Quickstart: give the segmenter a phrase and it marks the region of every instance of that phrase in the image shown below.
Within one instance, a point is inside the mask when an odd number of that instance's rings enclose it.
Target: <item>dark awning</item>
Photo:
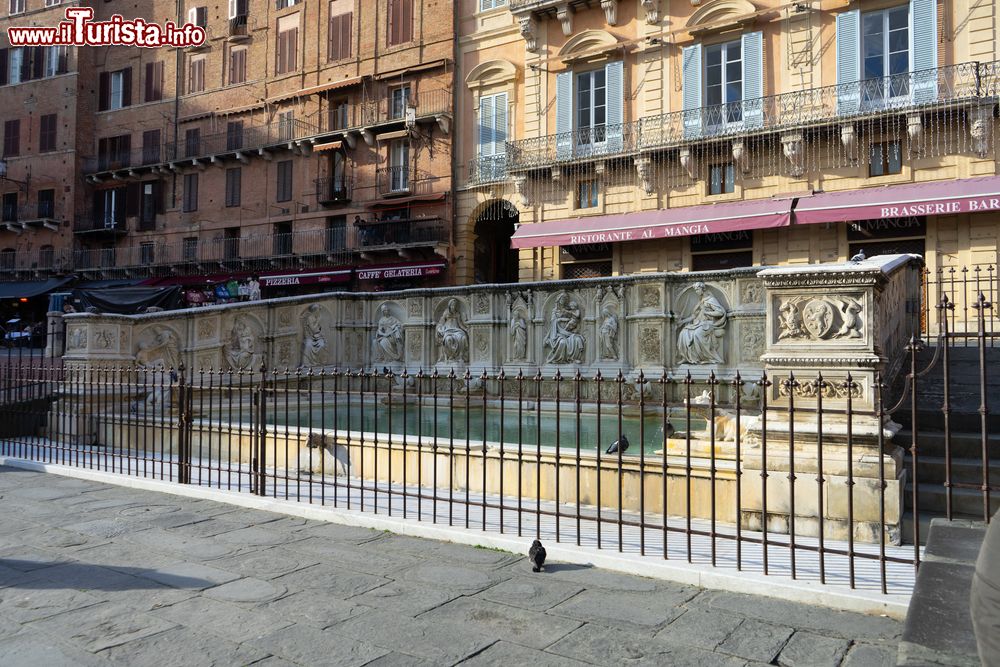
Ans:
[[[83,281],[74,286],[78,289],[101,289],[121,287],[129,287],[137,285],[142,281],[139,279],[110,279],[108,280],[101,280]]]
[[[31,281],[7,282],[0,283],[0,299],[8,299],[29,298],[43,295],[56,289],[71,281],[73,277],[65,277],[63,278],[51,278],[47,280]]]
[[[101,290],[86,290],[76,289],[73,293],[75,299],[81,303],[84,309],[92,307],[103,313],[126,314],[136,314],[145,312],[148,307],[156,307],[166,310],[170,310],[183,307],[180,288],[175,287],[124,287]]]

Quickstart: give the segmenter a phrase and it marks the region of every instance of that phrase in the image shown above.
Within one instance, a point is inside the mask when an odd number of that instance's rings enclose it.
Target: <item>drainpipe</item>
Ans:
[[[449,147],[451,158],[451,169],[449,181],[451,217],[450,234],[450,254],[451,272],[453,280],[455,276],[456,240],[457,240],[456,229],[458,217],[456,178],[458,171],[459,163],[456,149],[458,145],[455,134],[459,126],[457,122],[457,93],[459,89],[458,70],[457,63],[460,55],[458,43],[459,25],[459,11],[452,12],[453,20],[453,33],[452,37],[453,49],[452,81],[450,106],[452,114],[452,118],[450,126]]]

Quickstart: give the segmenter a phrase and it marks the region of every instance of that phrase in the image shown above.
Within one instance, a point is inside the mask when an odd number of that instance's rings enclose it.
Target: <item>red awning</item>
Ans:
[[[446,267],[446,262],[425,262],[416,263],[374,266],[355,269],[356,275],[359,280],[373,280],[430,276],[440,274]]]
[[[800,199],[794,210],[796,223],[803,224],[851,221],[933,215],[950,215],[960,213],[1000,210],[1000,177],[991,176],[979,178],[888,186],[818,194]]]
[[[290,286],[310,284],[327,284],[349,282],[351,275],[351,269],[347,268],[332,271],[301,273],[289,273],[274,275],[262,276],[260,280],[263,288],[269,287]]]
[[[542,223],[521,225],[512,237],[512,248],[523,248],[632,241],[789,226],[792,199],[765,199],[716,204],[594,217],[582,217]]]

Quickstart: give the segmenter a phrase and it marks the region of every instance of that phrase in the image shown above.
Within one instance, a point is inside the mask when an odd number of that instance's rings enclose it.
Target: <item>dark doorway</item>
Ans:
[[[518,281],[518,252],[511,248],[511,241],[519,215],[515,208],[505,200],[492,203],[480,214],[475,223],[474,261],[475,283],[510,283]]]

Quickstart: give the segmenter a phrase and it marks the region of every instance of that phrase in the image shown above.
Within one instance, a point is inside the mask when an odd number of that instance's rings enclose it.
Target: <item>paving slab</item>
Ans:
[[[321,563],[314,566],[308,567],[274,579],[275,582],[285,586],[290,591],[299,591],[314,588],[325,592],[330,595],[343,599],[360,594],[387,583],[389,579],[364,573],[357,572],[326,563]]]
[[[260,579],[245,577],[207,589],[203,593],[209,598],[235,603],[244,603],[256,605],[263,604],[273,601],[286,594],[287,588],[282,585]]]
[[[370,607],[356,602],[357,598],[347,601],[336,598],[321,590],[311,589],[292,594],[260,607],[260,611],[295,623],[309,625],[318,629],[325,629],[346,620],[371,611]]]
[[[460,663],[461,667],[509,667],[513,665],[536,665],[548,667],[583,667],[588,664],[575,659],[529,648],[505,641],[499,641],[482,652]]]
[[[777,663],[784,667],[824,667],[830,665],[840,665],[851,645],[849,641],[843,639],[828,637],[807,631],[796,631],[788,641],[778,656]]]
[[[97,655],[106,658],[112,664],[134,667],[208,667],[237,665],[248,665],[268,657],[269,653],[249,643],[236,644],[218,637],[187,628],[178,628],[129,642],[103,651]]]
[[[438,663],[454,663],[478,653],[493,643],[496,639],[475,629],[451,622],[409,617],[382,610],[375,610],[368,614],[350,619],[326,631],[333,636],[344,636],[371,642],[390,651],[395,651],[422,658]]]
[[[503,580],[504,576],[493,571],[486,571],[459,566],[439,565],[428,565],[417,566],[404,572],[401,576],[402,580],[434,587],[441,587],[465,595],[472,595],[497,584]]]
[[[474,629],[483,634],[531,648],[542,649],[581,626],[582,622],[476,599],[462,597],[436,608],[420,616],[419,618],[436,622],[442,621]]]
[[[848,651],[842,664],[843,667],[895,667],[897,663],[897,652],[894,644],[879,644],[855,643]]]
[[[581,585],[558,581],[542,576],[515,576],[481,592],[477,596],[487,600],[515,607],[537,611],[545,611],[585,590]]]
[[[251,609],[220,601],[203,597],[193,597],[175,604],[158,609],[151,613],[156,616],[176,624],[213,634],[233,642],[239,643],[259,638],[291,625],[295,622],[288,617],[280,614],[278,609]]]
[[[110,603],[103,603],[97,605],[48,617],[29,624],[34,628],[42,630],[93,653],[175,628],[177,624],[149,614],[137,613],[130,609]]]
[[[106,660],[79,648],[57,642],[39,631],[26,631],[13,635],[0,637],[0,656],[4,665],[50,667],[87,667],[109,664]]]
[[[181,562],[156,569],[152,569],[137,573],[137,576],[144,577],[171,587],[201,590],[239,579],[239,575],[231,572],[193,562]]]
[[[588,624],[548,647],[546,651],[597,665],[615,665],[619,664],[638,665],[645,667],[668,665],[672,667],[681,666],[702,667],[706,665],[718,665],[724,667],[743,667],[747,661],[690,647],[676,645],[651,639],[645,635],[627,630],[607,628]]]
[[[719,612],[712,613],[702,609],[689,609],[671,622],[656,635],[657,638],[669,642],[687,645],[707,650],[713,651],[728,638],[743,622],[743,617]]]
[[[304,665],[328,665],[338,667],[357,667],[367,664],[391,651],[378,647],[362,639],[355,639],[304,625],[296,625],[289,628],[281,629],[245,644],[287,660]]]
[[[685,611],[678,606],[692,597],[699,591],[689,587],[664,587],[649,593],[621,592],[614,592],[599,590],[586,590],[551,609],[550,613],[566,616],[602,625],[617,627],[626,626],[647,631],[653,631],[681,615]]]
[[[84,592],[46,589],[36,590],[13,588],[0,589],[0,616],[22,623],[26,623],[73,610],[96,605],[103,601],[99,598]]]
[[[275,547],[217,559],[212,561],[211,565],[236,572],[244,576],[265,579],[273,579],[320,563],[320,558],[293,553],[288,549]]]
[[[734,655],[742,658],[767,664],[771,663],[783,648],[793,633],[793,629],[786,627],[774,625],[747,618],[717,647],[720,652]]]
[[[417,616],[459,597],[462,594],[456,591],[439,587],[433,587],[406,581],[390,581],[383,585],[351,598],[352,602],[391,611],[409,616]]]
[[[310,536],[288,543],[288,549],[294,553],[299,553],[309,557],[317,558],[326,563],[335,563],[356,571],[376,575],[386,575],[399,572],[421,562],[421,558],[408,553],[385,551],[375,548],[367,548],[334,542],[326,538]],[[374,544],[382,544],[380,540]]]

